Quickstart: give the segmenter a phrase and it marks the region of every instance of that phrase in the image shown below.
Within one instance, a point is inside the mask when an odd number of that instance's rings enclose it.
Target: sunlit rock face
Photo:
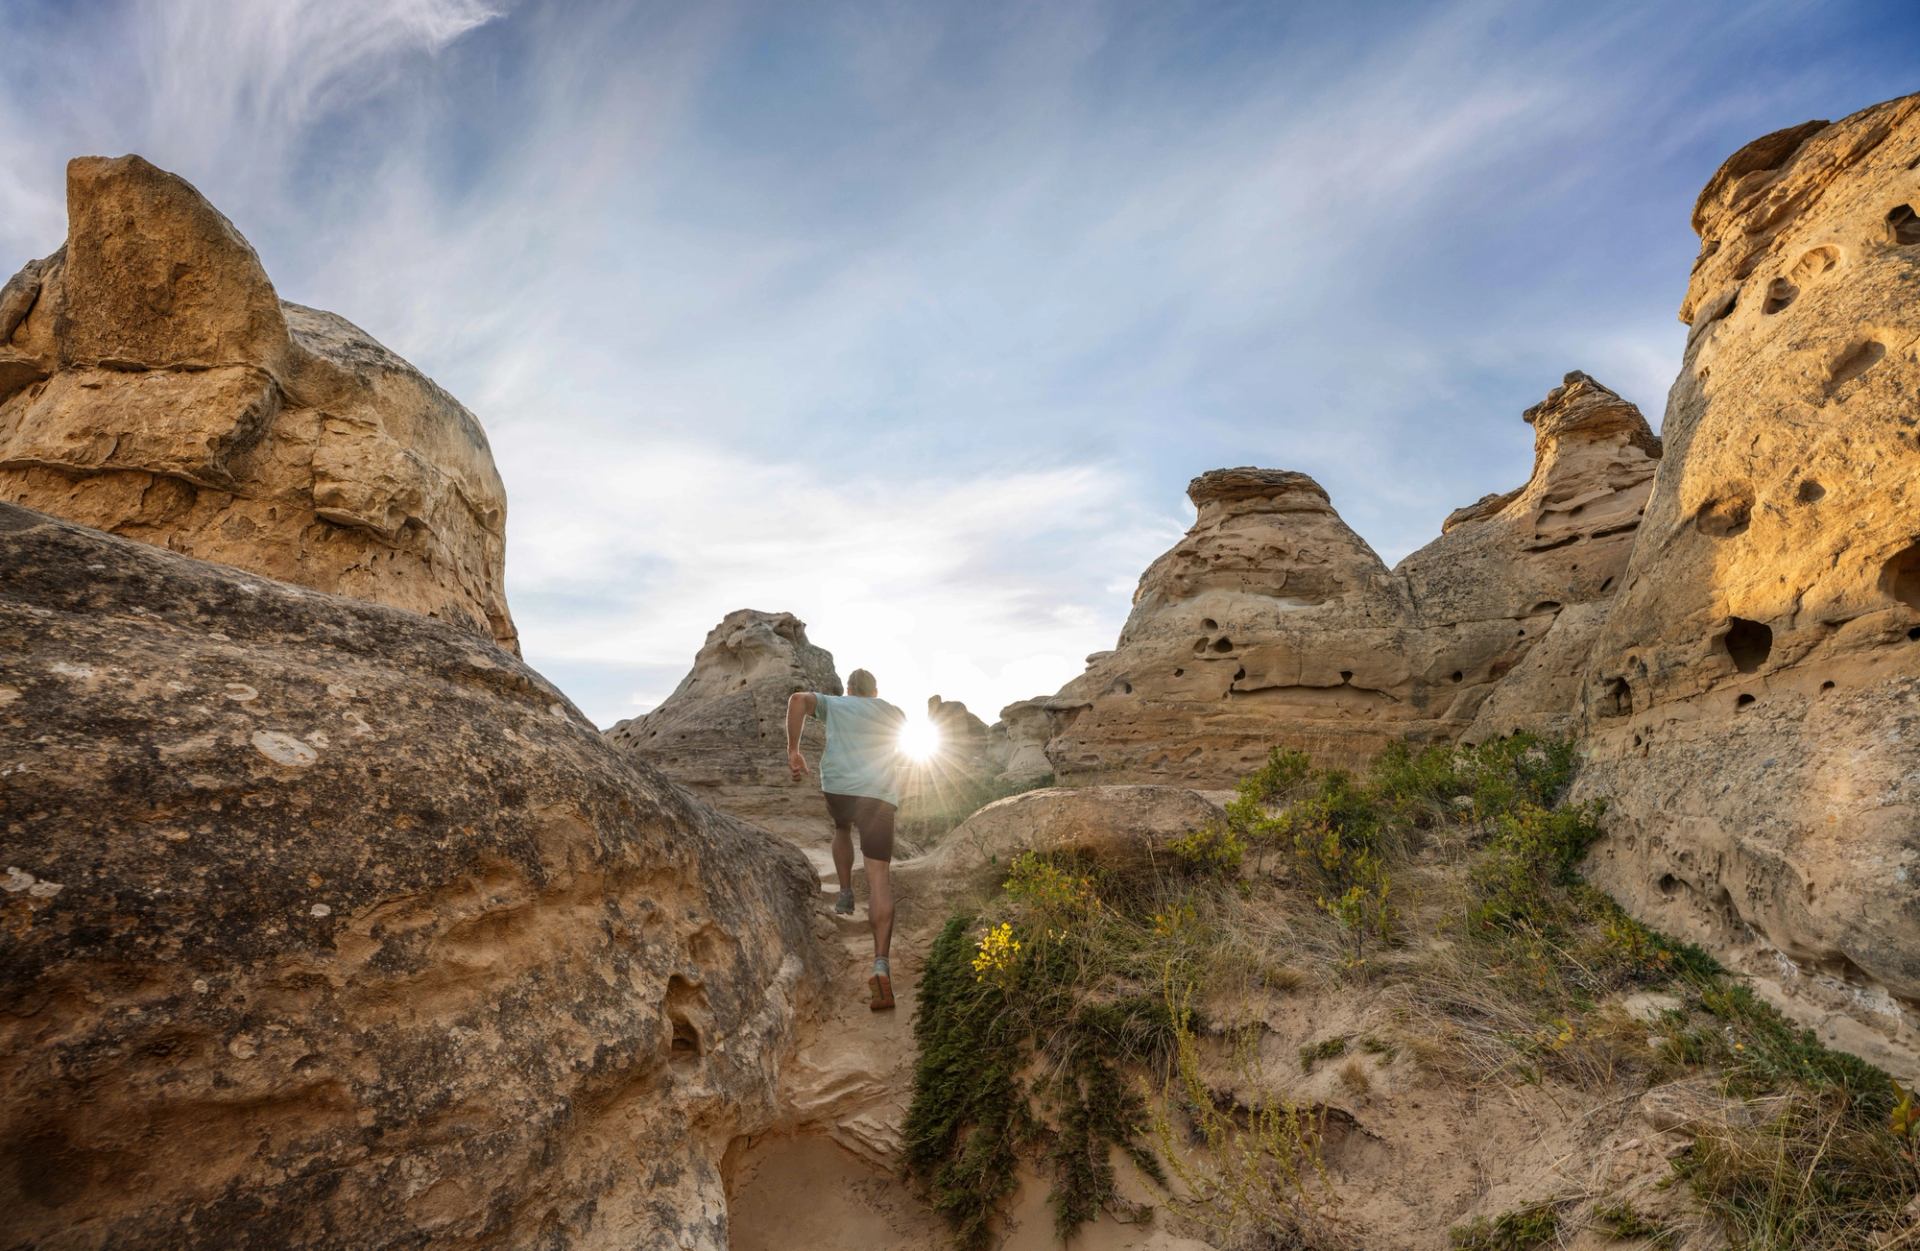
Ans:
[[[1362,758],[1380,749],[1410,716],[1409,609],[1405,594],[1370,547],[1339,518],[1319,484],[1302,473],[1237,467],[1194,478],[1187,491],[1199,514],[1185,537],[1144,572],[1116,649],[1091,657],[1088,669],[1047,704],[1063,722],[1044,750],[1061,780],[1227,780],[1256,765],[1276,741],[1302,747],[1331,762]]]
[[[1570,727],[1579,698],[1579,664],[1626,566],[1662,449],[1637,408],[1588,375],[1575,371],[1523,416],[1534,434],[1534,466],[1528,481],[1517,490],[1480,501],[1447,517],[1441,537],[1404,559],[1395,571],[1407,586],[1424,643],[1418,685],[1422,717],[1439,722],[1443,734],[1475,740],[1525,730],[1564,734]]]
[[[785,722],[788,697],[798,691],[843,693],[831,653],[809,641],[805,624],[792,614],[743,609],[728,614],[707,636],[688,674],[666,700],[645,715],[615,724],[606,737],[628,757],[643,760],[726,812],[796,840],[819,842],[830,830],[816,776],[793,782],[785,754]],[[801,746],[813,766],[825,741],[818,723],[810,719]]]
[[[1693,327],[1663,426],[1668,449],[1631,562],[1585,672],[1583,794],[1608,797],[1612,835],[1590,862],[1594,876],[1647,920],[1731,955],[1847,1047],[1913,1069],[1920,995],[1920,452],[1920,97],[1905,97],[1831,124],[1813,122],[1760,139],[1730,157],[1701,194],[1693,220],[1703,242],[1680,313]]]
[[[291,586],[0,504],[0,1135],[7,1245],[73,1248],[723,1248],[728,1244],[723,1164],[729,1143],[778,1119],[777,1074],[814,992],[819,957],[809,922],[815,883],[803,856],[765,833],[715,812],[613,748],[556,689],[468,626]]]
[[[1391,742],[1567,728],[1578,702],[1580,660],[1625,564],[1661,448],[1635,407],[1584,374],[1574,373],[1525,415],[1535,437],[1535,467],[1526,485],[1454,513],[1441,536],[1391,571],[1337,515],[1321,487],[1302,473],[1242,468],[1202,474],[1188,489],[1199,515],[1187,536],[1146,571],[1116,649],[1090,657],[1088,671],[1056,695],[1008,707],[999,734],[1009,773],[1073,780],[1173,780],[1224,786],[1260,762],[1274,745],[1303,750],[1324,765],[1360,767]]]
[[[471,412],[345,319],[279,300],[255,253],[238,231],[187,182],[135,157],[75,159],[68,167],[69,238],[51,257],[28,263],[0,293],[0,498],[139,540],[301,585],[399,607],[462,625],[513,650],[517,641],[503,591],[505,495],[483,432]]]

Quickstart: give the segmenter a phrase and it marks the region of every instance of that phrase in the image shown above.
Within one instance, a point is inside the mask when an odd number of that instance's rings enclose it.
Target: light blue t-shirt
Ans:
[[[815,692],[815,715],[824,723],[828,741],[818,769],[823,792],[878,799],[897,806],[900,798],[896,777],[899,753],[899,736],[906,717],[900,709],[876,697],[839,696]]]

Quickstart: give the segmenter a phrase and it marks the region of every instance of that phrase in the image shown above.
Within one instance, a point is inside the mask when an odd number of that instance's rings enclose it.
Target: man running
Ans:
[[[833,856],[840,891],[834,911],[845,916],[854,912],[852,831],[857,827],[869,888],[869,914],[874,944],[873,971],[869,981],[872,1011],[894,1007],[888,956],[894,913],[889,874],[899,793],[895,775],[900,731],[905,719],[900,709],[878,698],[876,679],[863,668],[848,676],[846,696],[800,691],[789,698],[786,726],[787,755],[791,774],[796,782],[809,774],[798,745],[805,718],[811,714],[824,723],[828,742],[820,762],[820,781],[834,829]]]

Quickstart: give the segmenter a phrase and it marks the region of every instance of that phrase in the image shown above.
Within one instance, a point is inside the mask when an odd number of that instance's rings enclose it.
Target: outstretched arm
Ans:
[[[787,757],[792,778],[797,781],[808,775],[808,769],[805,760],[799,749],[800,737],[805,718],[816,711],[817,703],[815,695],[810,692],[796,692],[790,696],[787,709],[786,728]]]

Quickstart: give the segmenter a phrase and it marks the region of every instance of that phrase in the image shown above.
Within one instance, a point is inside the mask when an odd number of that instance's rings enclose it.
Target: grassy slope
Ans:
[[[1735,1247],[1811,1249],[1911,1245],[1900,1211],[1920,1193],[1911,1137],[1894,1129],[1896,1090],[1883,1074],[1791,1027],[1703,953],[1655,935],[1579,880],[1574,866],[1597,834],[1601,812],[1561,802],[1573,761],[1569,745],[1519,736],[1473,749],[1389,752],[1365,778],[1312,769],[1301,755],[1278,752],[1241,786],[1225,823],[1178,840],[1164,864],[1123,878],[1096,864],[1022,856],[985,913],[951,920],[928,959],[915,1026],[920,1055],[908,1125],[909,1161],[967,1251],[990,1246],[1022,1156],[1045,1162],[1062,1237],[1102,1211],[1126,1208],[1112,1160],[1127,1155],[1179,1217],[1218,1244],[1334,1248],[1357,1244],[1321,1155],[1327,1114],[1260,1070],[1260,1021],[1236,1018],[1233,1005],[1295,992],[1303,984],[1393,1005],[1391,1027],[1358,1038],[1328,1037],[1300,1050],[1303,1074],[1348,1054],[1339,1079],[1364,1090],[1367,1056],[1409,1059],[1466,1087],[1549,1082],[1612,1099],[1687,1075],[1703,1079],[1735,1110],[1692,1127],[1691,1145],[1673,1159],[1662,1215],[1602,1193],[1554,1196],[1455,1228],[1454,1245],[1490,1251],[1552,1245],[1576,1228],[1673,1247],[1716,1227]],[[1652,1021],[1620,1007],[1633,994],[1655,995]],[[1239,1077],[1220,1080],[1221,1058]]]

